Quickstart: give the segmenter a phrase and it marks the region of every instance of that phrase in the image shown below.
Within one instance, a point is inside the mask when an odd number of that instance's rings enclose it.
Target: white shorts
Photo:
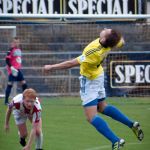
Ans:
[[[19,125],[25,123],[29,117],[27,114],[21,115],[21,113],[17,110],[13,110],[13,113],[16,125]]]
[[[106,97],[104,85],[104,73],[100,75],[100,76],[93,80],[90,80],[84,76],[80,76],[79,78],[80,82],[80,94],[82,102],[82,104],[83,106],[96,99],[104,99]]]

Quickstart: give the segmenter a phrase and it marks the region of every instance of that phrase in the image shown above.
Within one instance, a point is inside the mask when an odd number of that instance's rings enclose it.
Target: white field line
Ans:
[[[111,148],[111,146],[109,145],[105,145],[97,147],[96,147],[85,149],[88,150],[101,150]],[[127,145],[137,145],[144,144],[144,143],[127,143]],[[146,144],[147,143],[145,143],[145,144]]]

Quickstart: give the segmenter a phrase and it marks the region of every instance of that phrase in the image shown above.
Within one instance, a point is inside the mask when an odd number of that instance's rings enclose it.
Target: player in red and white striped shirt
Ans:
[[[27,89],[22,93],[24,94],[19,94],[13,98],[13,99],[9,105],[8,109],[6,113],[5,125],[5,129],[6,131],[9,130],[9,122],[12,111],[13,111],[13,113],[16,124],[17,125],[20,137],[20,144],[25,147],[23,147],[23,150],[30,150],[31,148],[32,142],[36,137],[36,150],[42,150],[43,137],[42,132],[42,126],[41,111],[41,107],[40,102],[35,90],[30,88],[31,89]],[[26,122],[28,118],[32,123],[32,127],[27,145],[25,140],[27,136],[27,131]]]

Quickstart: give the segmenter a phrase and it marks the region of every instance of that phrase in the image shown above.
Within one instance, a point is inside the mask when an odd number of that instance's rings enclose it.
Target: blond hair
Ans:
[[[27,98],[34,99],[35,100],[37,96],[37,94],[35,90],[31,88],[24,90],[23,94],[23,98]]]

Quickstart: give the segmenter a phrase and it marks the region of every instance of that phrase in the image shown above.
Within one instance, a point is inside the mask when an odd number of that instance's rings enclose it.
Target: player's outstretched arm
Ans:
[[[45,70],[43,71],[48,71],[62,69],[68,69],[79,65],[79,61],[78,63],[77,59],[73,59],[71,60],[62,62],[62,63],[55,64],[49,65],[45,65],[43,69]]]
[[[36,134],[38,131],[41,131],[41,119],[40,121],[36,123],[34,122],[32,123],[32,127],[29,138],[27,145],[22,149],[24,150],[31,150],[31,148],[34,138],[35,140]]]
[[[4,128],[6,132],[9,131],[9,122],[12,111],[12,108],[8,108],[6,112],[5,121],[5,123]]]

